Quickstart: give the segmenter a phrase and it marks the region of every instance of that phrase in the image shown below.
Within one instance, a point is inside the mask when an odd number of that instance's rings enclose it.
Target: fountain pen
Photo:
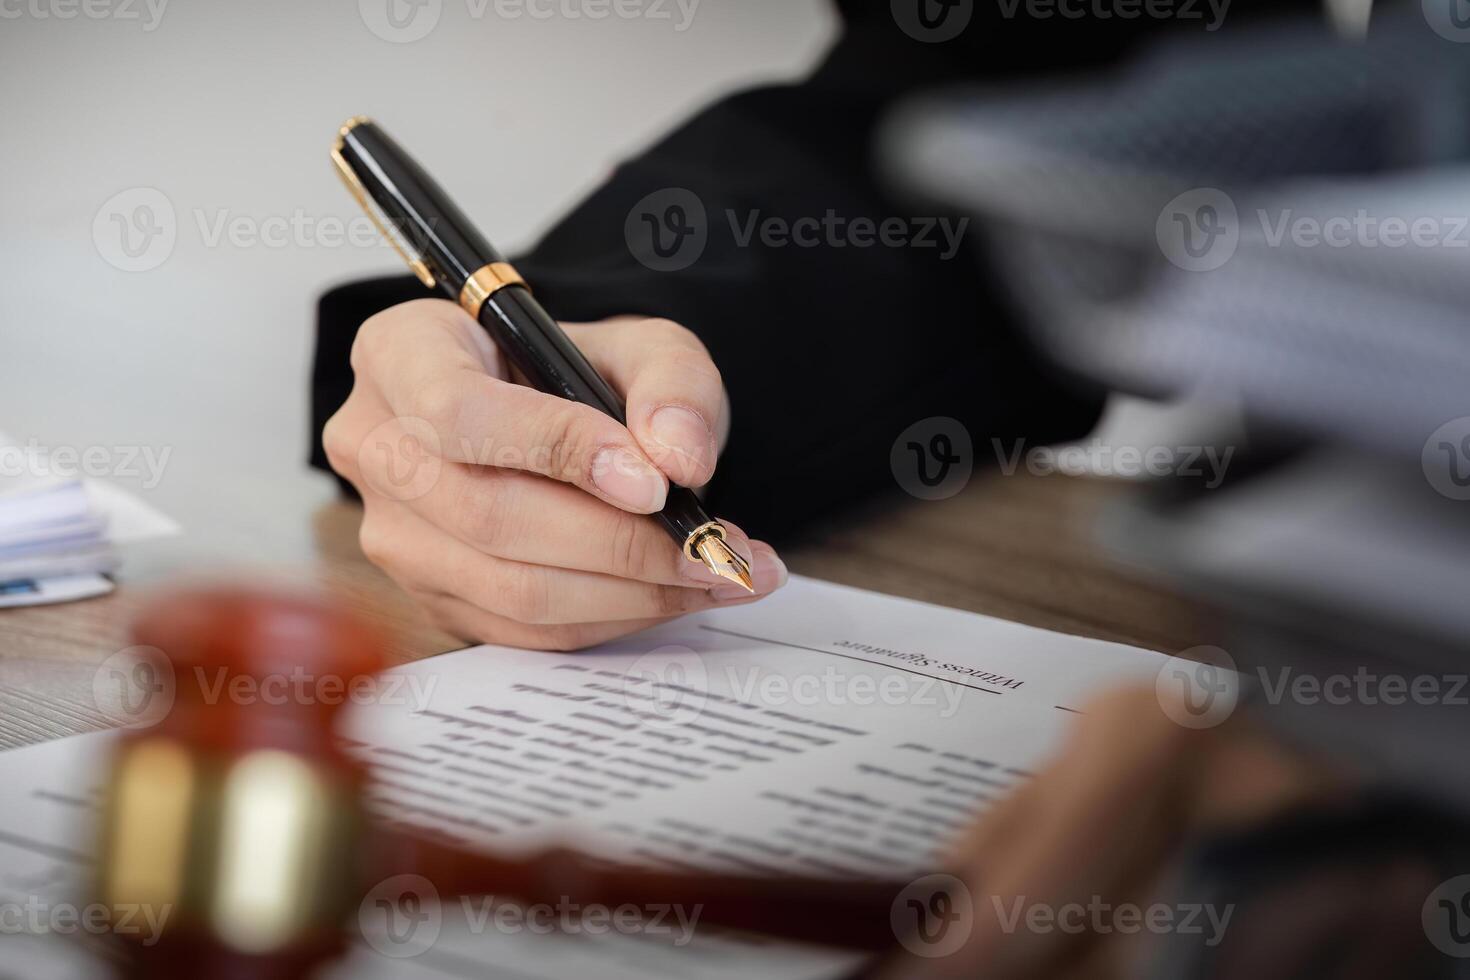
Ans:
[[[626,425],[625,404],[533,296],[524,279],[499,255],[435,181],[373,121],[357,116],[341,126],[330,156],[349,190],[425,286],[438,289],[476,319],[510,361],[539,390],[591,406]],[[726,529],[705,512],[696,495],[686,487],[671,486],[664,508],[655,516],[689,560],[703,564],[713,573],[754,592],[749,566],[726,542]]]

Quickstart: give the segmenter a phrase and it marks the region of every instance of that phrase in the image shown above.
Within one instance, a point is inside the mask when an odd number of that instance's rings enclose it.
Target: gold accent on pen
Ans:
[[[749,566],[726,542],[726,529],[717,520],[699,526],[685,539],[684,552],[689,560],[704,564],[712,573],[740,585],[753,594],[755,592]]]
[[[351,130],[359,125],[371,122],[370,116],[362,115],[358,115],[350,118],[340,127],[336,146],[340,149]]]
[[[384,237],[426,287],[434,288],[436,284],[433,274],[423,259],[410,253],[401,236],[390,229],[387,222],[379,213],[357,174],[346,160],[343,151],[346,137],[355,126],[371,121],[365,116],[357,116],[348,120],[340,129],[331,153],[332,160],[347,188]]]
[[[513,266],[505,262],[493,262],[479,268],[466,279],[459,296],[459,304],[473,317],[478,318],[481,308],[486,300],[500,290],[511,285],[527,286],[525,281]]]

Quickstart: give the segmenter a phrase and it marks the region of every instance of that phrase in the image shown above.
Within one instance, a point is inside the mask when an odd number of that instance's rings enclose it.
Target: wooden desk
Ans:
[[[1101,507],[1134,489],[1124,484],[1084,479],[990,474],[977,477],[963,493],[945,502],[912,502],[838,531],[784,556],[794,573],[960,608],[1064,632],[1130,643],[1171,653],[1205,642],[1209,616],[1203,608],[1124,572],[1106,559],[1091,539],[1092,520]],[[0,747],[10,747],[105,726],[90,692],[96,665],[128,645],[128,622],[140,602],[158,582],[190,575],[194,566],[181,562],[171,569],[166,562],[147,565],[137,573],[125,563],[122,585],[109,597],[58,606],[0,611]],[[309,525],[315,560],[253,569],[272,578],[320,587],[345,600],[392,635],[394,655],[404,662],[464,645],[427,625],[409,599],[363,557],[357,545],[358,507],[345,502],[306,506],[294,517]]]

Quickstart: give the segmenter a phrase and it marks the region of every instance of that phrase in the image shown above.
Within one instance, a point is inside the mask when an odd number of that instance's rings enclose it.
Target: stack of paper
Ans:
[[[1160,654],[793,577],[786,588],[757,604],[703,612],[574,656],[482,646],[398,667],[353,696],[341,735],[373,775],[361,801],[376,819],[503,852],[566,843],[615,862],[673,869],[924,880],[977,817],[1028,779],[1062,741],[1084,699],[1114,684],[1152,684],[1170,660]],[[350,952],[322,980],[594,977],[598,980],[832,980],[853,975],[862,964],[850,954],[734,933],[702,921],[702,907],[579,904],[586,896],[524,908],[501,896],[451,898],[421,878],[400,874],[370,884],[347,923]],[[106,975],[99,930],[51,926],[50,909],[85,909],[95,893],[92,851],[116,735],[103,731],[0,754],[0,906],[42,910],[6,935],[5,971],[32,980],[67,980]],[[117,691],[120,707],[97,706],[125,721],[148,694],[131,669],[120,667],[98,690]],[[992,903],[957,882],[957,923],[944,942],[961,942]],[[894,906],[895,947],[912,929],[920,902]],[[134,933],[155,938],[170,905],[135,916]],[[608,925],[612,908],[633,913],[624,925]],[[909,947],[935,957],[936,946]]]
[[[42,450],[20,446],[0,433],[0,523],[0,607],[77,599],[110,591],[112,585],[104,575],[115,570],[119,562],[115,543],[177,532],[177,525],[118,487],[99,480],[56,472]]]

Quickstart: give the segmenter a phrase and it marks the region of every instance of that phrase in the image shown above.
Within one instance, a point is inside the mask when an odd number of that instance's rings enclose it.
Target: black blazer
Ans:
[[[923,89],[967,80],[1018,83],[1049,73],[1105,68],[1120,62],[1148,35],[1164,30],[1204,32],[1212,15],[1206,0],[1179,0],[1175,7],[1203,15],[1175,21],[1028,17],[1028,0],[1006,1],[974,0],[971,21],[959,37],[943,43],[923,43],[899,28],[887,0],[842,0],[845,31],[806,82],[747,90],[718,101],[622,167],[515,263],[553,316],[588,321],[622,313],[668,317],[700,335],[724,374],[733,407],[733,433],[707,497],[711,510],[779,543],[809,521],[897,487],[888,466],[891,443],[909,424],[933,416],[952,416],[969,428],[978,457],[989,458],[993,441],[1043,443],[1082,436],[1096,423],[1104,394],[1063,381],[1026,346],[969,229],[965,248],[950,256],[944,247],[768,247],[758,235],[741,243],[751,218],[896,217],[946,217],[937,208],[900,197],[876,174],[871,150],[876,125],[897,99]],[[351,391],[348,353],[358,325],[375,312],[427,292],[407,275],[342,285],[321,297],[313,379],[312,464],[325,469],[320,428]],[[693,190],[705,208],[709,239],[699,260],[681,271],[656,271],[634,257],[624,231],[631,208],[651,192],[673,187]],[[1235,0],[1219,33],[1227,33],[1261,14],[1317,8],[1317,2]],[[1091,9],[1092,3],[1062,0],[1070,8]]]

